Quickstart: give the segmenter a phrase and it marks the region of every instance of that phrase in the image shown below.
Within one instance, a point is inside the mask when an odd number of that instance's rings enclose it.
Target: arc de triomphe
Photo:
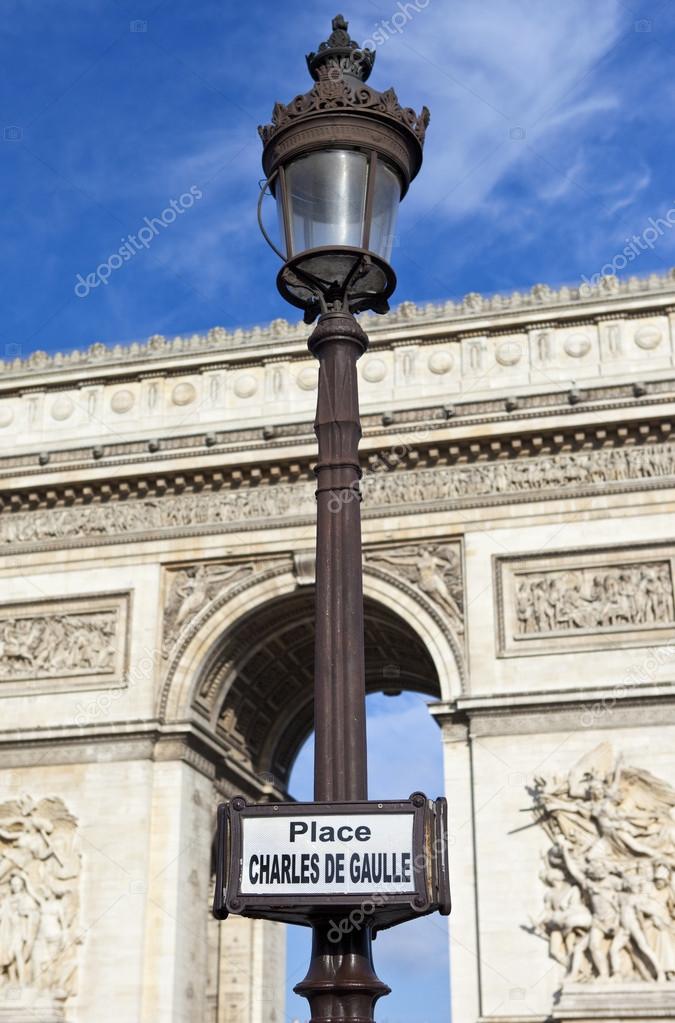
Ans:
[[[610,280],[591,292],[535,286],[530,292],[421,307],[406,303],[386,318],[363,317],[372,344],[362,363],[367,683],[370,691],[411,689],[427,694],[443,745],[452,822],[452,1003],[456,1023],[672,1019],[675,1015],[675,617],[673,593],[675,450],[671,437],[675,383],[675,276]],[[0,629],[0,1020],[87,1023],[268,1023],[283,1013],[283,934],[271,925],[237,920],[218,925],[208,917],[214,806],[233,793],[263,799],[283,796],[293,759],[311,727],[314,406],[317,375],[303,328],[277,320],[268,327],[167,339],[3,362],[0,392],[2,599]]]

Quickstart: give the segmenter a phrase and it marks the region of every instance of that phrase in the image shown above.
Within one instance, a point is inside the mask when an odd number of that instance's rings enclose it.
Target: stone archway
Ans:
[[[198,681],[198,691],[218,694],[213,703],[211,726],[249,766],[253,773],[264,781],[272,781],[283,790],[296,755],[312,728],[312,713],[314,654],[314,590],[304,587],[287,596],[277,598],[244,616],[226,633],[209,659]],[[365,652],[367,692],[395,692],[405,689],[441,699],[441,690],[434,663],[422,639],[400,615],[371,597],[365,597]]]
[[[186,711],[201,719],[225,752],[225,774],[234,785],[237,773],[248,779],[250,795],[262,799],[285,793],[294,759],[312,729],[314,656],[314,587],[300,584],[281,561],[243,577],[250,585],[235,584],[234,590],[199,611],[192,636],[189,627],[175,643],[183,663],[169,662],[168,671],[182,697],[190,694]],[[449,671],[441,679],[435,661],[441,655],[443,630],[437,614],[410,585],[399,590],[385,574],[369,574],[365,584],[365,672],[367,693],[413,691],[441,701],[448,679],[460,679],[460,670],[453,657],[455,639],[448,640],[445,656]],[[208,944],[210,1013],[215,1023],[228,1023],[234,1012],[256,1023],[268,1023],[278,1017],[285,990],[285,934],[281,925],[233,917],[221,924],[210,920]],[[202,665],[187,688],[187,665],[198,650]],[[175,692],[166,691],[166,706],[178,708]],[[232,613],[233,604],[241,612],[235,617]],[[249,982],[241,985],[242,970]],[[407,619],[411,609],[415,626]]]
[[[264,672],[256,657],[262,657],[266,641],[285,636],[276,649],[285,659],[302,654],[303,691],[291,689],[304,706],[311,700],[313,593],[312,581],[297,567],[303,554],[258,561],[198,563],[167,570],[163,636],[164,666],[158,701],[158,717],[167,724],[197,720],[216,738],[237,738],[222,716],[245,718],[244,733],[251,725],[245,715],[257,717],[257,727],[264,727],[264,712],[248,694],[237,704],[235,683],[239,672]],[[364,570],[367,634],[367,683],[370,691],[407,687],[447,702],[461,694],[465,687],[464,638],[461,553],[457,544],[377,548],[365,553]],[[418,564],[426,558],[434,565],[431,577],[423,577]],[[272,764],[274,741],[268,735],[269,760]],[[232,689],[234,705],[226,700]],[[291,739],[288,756],[296,747]]]

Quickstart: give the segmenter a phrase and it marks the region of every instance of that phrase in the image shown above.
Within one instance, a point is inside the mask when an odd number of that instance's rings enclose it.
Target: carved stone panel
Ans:
[[[12,1019],[61,1019],[67,999],[76,993],[76,971],[80,938],[78,925],[81,860],[77,845],[77,823],[60,798],[44,798],[37,801],[25,796],[0,804],[0,1013],[6,1005],[13,1009]]]
[[[207,606],[233,586],[254,573],[256,566],[253,562],[239,563],[208,562],[180,566],[169,570],[167,575],[162,640],[162,650],[164,658],[168,655],[177,638]]]
[[[123,593],[5,604],[0,611],[0,696],[31,691],[58,691],[102,685],[109,687],[123,685],[126,667],[129,595]]]
[[[674,551],[672,544],[623,548],[605,548],[563,553],[494,559],[500,657],[611,647],[666,644],[675,638]]]
[[[532,788],[534,821],[542,827],[551,843],[543,858],[540,879],[545,886],[541,915],[531,923],[530,931],[548,943],[550,957],[565,969],[563,988],[584,985],[609,990],[607,985],[640,984],[654,988],[675,981],[675,834],[673,828],[675,789],[646,770],[627,765],[608,742],[602,744],[580,759],[563,777],[535,778]]]
[[[428,543],[367,550],[365,554],[366,564],[376,567],[398,579],[405,580],[437,606],[448,620],[453,632],[460,638],[464,632],[464,599],[461,546],[458,541],[436,544]]]

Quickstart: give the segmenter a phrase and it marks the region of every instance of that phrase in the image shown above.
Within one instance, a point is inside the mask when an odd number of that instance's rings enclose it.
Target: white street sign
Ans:
[[[242,825],[241,895],[315,895],[319,899],[325,895],[407,894],[415,892],[413,832],[414,812],[366,812],[337,815],[279,815],[260,817],[243,817]]]

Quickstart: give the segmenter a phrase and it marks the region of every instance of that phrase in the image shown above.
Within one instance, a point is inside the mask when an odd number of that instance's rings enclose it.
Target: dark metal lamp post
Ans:
[[[385,313],[396,282],[390,261],[398,205],[421,166],[424,137],[430,114],[401,107],[394,91],[378,92],[366,84],[376,56],[350,39],[347,22],[340,15],[333,19],[333,33],[306,61],[315,84],[287,105],[275,104],[272,123],[260,129],[266,185],[260,194],[259,221],[266,238],[284,262],[276,280],[283,298],[303,309],[307,324],[320,317],[308,343],[320,364],[315,430],[318,438],[315,690],[315,802],[301,809],[306,817],[290,826],[290,836],[306,832],[315,814],[360,812],[362,822],[405,811],[414,835],[416,885],[402,898],[385,894],[355,921],[354,908],[366,903],[356,895],[299,896],[296,902],[261,884],[261,864],[294,811],[291,806],[249,807],[241,796],[220,808],[219,864],[214,911],[220,917],[232,912],[311,924],[313,931],[312,957],[306,978],[294,988],[310,1002],[312,1023],[369,1023],[376,1000],[390,990],[374,973],[371,950],[372,932],[434,910],[449,913],[444,800],[430,801],[419,792],[398,804],[367,803],[367,770],[362,569],[358,446],[361,435],[356,364],[369,342],[353,314],[368,310]],[[273,244],[261,221],[262,200],[269,187],[276,201],[283,251]],[[262,824],[275,839],[251,849]],[[370,836],[371,829],[348,827],[344,834]],[[276,859],[290,871],[291,851]]]
[[[315,690],[315,796],[316,801],[367,800],[364,639],[358,445],[361,435],[356,364],[369,342],[352,314],[367,310],[385,313],[397,280],[390,264],[398,206],[422,164],[422,149],[430,112],[402,108],[392,88],[382,94],[366,84],[376,53],[359,47],[349,36],[347,22],[340,14],[333,19],[331,36],[306,58],[314,87],[287,105],[275,104],[272,123],[259,129],[264,144],[263,167],[277,205],[285,251],[277,282],[282,297],[304,310],[306,323],[321,317],[308,345],[321,364],[315,428],[318,440]],[[312,957],[308,974],[295,990],[309,999],[313,1021],[371,1020],[375,1001],[390,990],[373,972],[370,928],[353,929],[335,942],[328,920],[314,922]]]

